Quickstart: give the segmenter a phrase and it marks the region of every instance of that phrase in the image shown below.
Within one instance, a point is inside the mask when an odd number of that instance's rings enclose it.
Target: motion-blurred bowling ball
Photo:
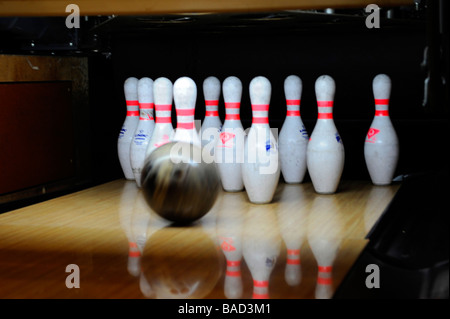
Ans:
[[[180,142],[171,142],[161,146],[153,151],[146,160],[142,172],[141,183],[145,199],[149,205],[157,214],[166,219],[176,223],[187,224],[197,220],[209,212],[216,200],[220,189],[220,179],[215,163],[212,158],[202,159],[200,147],[188,143]]]

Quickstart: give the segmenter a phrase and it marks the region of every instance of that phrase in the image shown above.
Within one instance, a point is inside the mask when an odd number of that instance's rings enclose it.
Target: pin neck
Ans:
[[[333,119],[333,109],[334,101],[324,100],[322,101],[317,101],[318,109],[318,119],[322,120],[325,119]]]
[[[252,104],[252,125],[255,124],[267,124],[269,123],[268,116],[269,104]]]
[[[240,120],[240,102],[225,102],[225,120]]]
[[[126,100],[127,113],[126,114],[127,117],[133,117],[138,116],[140,115],[139,110],[139,101],[137,100]]]
[[[140,120],[146,121],[149,120],[154,120],[153,114],[154,104],[155,103],[143,103],[139,102],[140,118]]]
[[[170,104],[155,104],[154,106],[156,118],[155,123],[161,124],[164,123],[171,123],[171,113],[172,105]]]
[[[194,119],[195,112],[195,108],[182,109],[178,108],[176,109],[177,121],[177,128],[191,130],[195,128]]]
[[[375,99],[375,116],[389,116],[389,110],[388,112],[389,106],[389,99]]]

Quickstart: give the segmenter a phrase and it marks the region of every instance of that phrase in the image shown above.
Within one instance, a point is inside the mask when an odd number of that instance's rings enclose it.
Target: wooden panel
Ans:
[[[118,14],[122,15],[133,14],[158,14],[187,12],[192,13],[196,12],[200,13],[209,12],[238,12],[261,11],[274,11],[292,9],[318,9],[330,7],[333,8],[362,8],[369,4],[374,3],[374,0],[322,0],[318,1],[306,0],[248,0],[244,1],[238,0],[198,0],[194,1],[176,0],[130,0],[126,1],[120,0],[80,0],[75,2],[80,8],[80,15],[103,15]],[[0,1],[0,15],[5,16],[66,16],[65,9],[68,4],[74,3],[73,1],[61,0],[24,0],[22,1],[10,0]],[[377,0],[375,3],[381,7],[404,5],[412,5],[412,0]]]
[[[0,55],[0,68],[3,72],[0,72],[0,82],[19,82],[24,81],[28,82],[37,81],[75,81],[83,83],[86,87],[87,78],[87,58],[65,57],[35,56],[27,55]],[[78,74],[84,70],[84,74]]]
[[[318,195],[314,191],[311,183],[288,185],[280,182],[272,203],[264,205],[251,204],[245,192],[231,193],[221,192],[211,211],[195,224],[187,227],[167,227],[168,223],[150,210],[135,182],[122,179],[0,215],[0,298],[181,298],[185,297],[226,299],[230,294],[225,286],[231,285],[235,298],[253,298],[253,279],[262,280],[257,275],[258,262],[251,261],[251,253],[265,265],[267,256],[276,256],[274,267],[268,275],[268,298],[296,299],[301,298],[330,298],[366,245],[366,235],[395,195],[399,186],[376,187],[367,182],[342,181],[338,193],[331,195]],[[68,274],[65,270],[68,264],[77,264],[80,270],[80,288],[68,289],[64,283]],[[240,277],[230,278],[226,276],[227,257],[240,262]],[[318,267],[320,263],[332,270],[326,274],[327,278],[318,283]],[[288,262],[288,248],[290,254],[298,248],[301,263]],[[291,278],[286,280],[285,269],[293,266]],[[226,254],[235,251],[234,257]],[[239,295],[239,284],[243,288]],[[295,277],[301,270],[301,277]],[[187,294],[189,284],[192,290]]]
[[[2,121],[0,128],[0,167],[0,194],[14,191],[60,179],[71,177],[74,173],[73,159],[74,154],[72,114],[71,101],[71,82],[37,82],[33,83],[0,83],[0,117]]]

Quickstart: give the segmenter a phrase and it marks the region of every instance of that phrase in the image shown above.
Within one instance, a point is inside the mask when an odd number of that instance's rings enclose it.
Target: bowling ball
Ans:
[[[201,158],[201,148],[192,144],[183,142],[170,142],[159,147],[152,152],[145,161],[142,172],[141,181],[144,197],[151,208],[160,216],[170,221],[181,224],[187,224],[196,221],[209,212],[217,199],[221,185],[220,179],[216,165],[212,158]]]

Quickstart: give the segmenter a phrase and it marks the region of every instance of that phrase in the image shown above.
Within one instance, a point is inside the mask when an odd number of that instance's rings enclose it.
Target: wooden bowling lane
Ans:
[[[134,181],[122,179],[6,213],[0,215],[0,298],[284,298],[330,298],[366,244],[365,236],[392,199],[398,189],[398,185],[379,187],[361,181],[343,181],[335,195],[317,195],[310,183],[294,185],[279,184],[272,203],[263,205],[251,204],[245,192],[221,193],[212,210],[194,225],[187,227],[171,227],[169,223],[150,211]],[[72,264],[78,265],[80,288],[67,288],[66,281],[73,273],[65,268]]]

